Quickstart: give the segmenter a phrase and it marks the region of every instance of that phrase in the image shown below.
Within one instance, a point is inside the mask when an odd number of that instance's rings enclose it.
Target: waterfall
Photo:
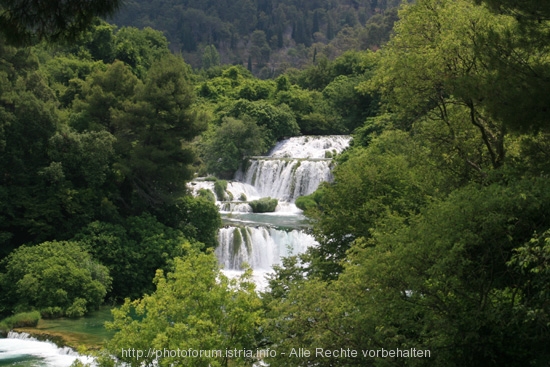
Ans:
[[[219,245],[215,252],[225,273],[231,276],[240,274],[245,263],[249,264],[254,271],[255,279],[260,289],[265,287],[264,275],[272,270],[273,265],[280,264],[281,258],[302,253],[308,248],[317,244],[313,237],[304,231],[305,218],[293,202],[300,196],[309,195],[317,189],[320,183],[332,181],[333,157],[344,150],[350,144],[350,136],[300,136],[281,141],[265,156],[248,157],[247,161],[236,174],[234,180],[228,183],[225,192],[225,200],[216,202],[226,227],[219,230]],[[277,198],[279,201],[274,213],[254,214],[248,202],[263,197]],[[201,188],[214,192],[214,182],[196,180],[189,186],[196,195]]]
[[[330,160],[283,159],[268,159],[254,158],[250,163],[244,174],[240,175],[240,179],[245,183],[255,187],[259,194],[264,197],[270,196],[288,202],[294,202],[297,197],[301,196],[308,195],[315,191],[321,182],[332,180]]]
[[[18,333],[10,331],[5,339],[0,339],[0,365],[14,365],[51,366],[60,367],[69,366],[77,359],[84,363],[92,363],[93,359],[89,357],[81,356],[72,349],[67,347],[59,347],[51,342],[40,341],[26,333]]]
[[[330,158],[336,154],[341,152],[348,147],[351,140],[351,136],[335,135],[330,136],[304,136],[294,137],[280,142],[269,152],[268,156],[275,158],[306,158],[317,159]]]
[[[304,252],[307,248],[316,244],[314,238],[310,235],[301,230],[284,230],[260,226],[256,227],[229,227],[220,229],[219,234],[219,245],[215,251],[218,258],[224,269],[229,270],[242,270],[243,263],[246,263],[254,269],[267,271],[271,270],[272,266],[280,263],[281,258],[298,254]]]

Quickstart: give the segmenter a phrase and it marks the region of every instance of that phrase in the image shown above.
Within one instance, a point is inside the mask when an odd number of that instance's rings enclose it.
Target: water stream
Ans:
[[[9,332],[7,338],[0,339],[0,366],[14,366],[37,367],[69,367],[77,358],[84,363],[89,363],[92,361],[90,357],[81,356],[72,349],[67,347],[59,347],[53,343],[49,342],[39,341],[25,333],[21,333]]]
[[[217,202],[225,226],[219,232],[219,245],[215,252],[226,274],[233,276],[240,274],[245,263],[252,267],[258,288],[262,289],[266,287],[265,275],[271,271],[273,266],[280,263],[282,257],[302,253],[309,247],[317,244],[313,237],[306,231],[308,224],[306,219],[294,203],[297,197],[313,193],[321,182],[332,180],[332,157],[341,152],[348,146],[351,138],[347,136],[303,136],[288,139],[280,142],[265,156],[249,157],[243,168],[236,173],[234,180],[228,183],[225,199]],[[279,200],[274,213],[254,214],[248,202],[269,196]],[[197,180],[189,186],[196,192],[200,189],[214,190],[214,182]]]
[[[266,286],[265,275],[272,270],[273,265],[279,264],[282,257],[304,252],[308,247],[317,245],[314,238],[306,232],[309,223],[293,202],[299,196],[312,193],[322,181],[331,181],[332,156],[346,148],[351,140],[348,136],[327,136],[309,137],[305,136],[287,139],[279,143],[267,156],[257,157],[250,157],[246,166],[236,174],[234,181],[228,183],[225,200],[217,202],[225,225],[219,232],[219,245],[216,251],[219,261],[228,276],[236,276],[242,272],[243,264],[248,263],[254,271],[254,278],[260,289]],[[7,338],[0,339],[0,366],[59,367],[69,366],[77,359],[89,364],[90,359],[79,355],[70,348],[60,348],[53,343],[36,340],[27,334],[10,332]],[[254,214],[247,202],[264,197],[278,198],[279,202],[274,213]],[[62,320],[55,320],[50,324],[45,325],[43,329],[63,331],[68,328],[74,334],[82,331],[73,324],[73,319],[66,326]],[[190,186],[196,192],[201,188],[214,191],[214,182],[194,181]],[[83,318],[83,332],[98,325]],[[99,328],[99,338],[109,337],[102,334],[104,330]],[[99,314],[99,318],[108,317]]]

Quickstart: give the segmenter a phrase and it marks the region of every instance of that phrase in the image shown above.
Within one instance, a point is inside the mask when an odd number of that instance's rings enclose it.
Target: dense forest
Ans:
[[[44,317],[80,316],[106,302],[120,306],[113,310],[115,337],[96,355],[100,366],[128,365],[249,366],[258,361],[257,351],[272,350],[260,358],[271,366],[545,366],[550,362],[550,184],[550,114],[550,8],[535,1],[493,0],[422,0],[400,6],[389,42],[373,47],[366,46],[282,68],[276,77],[253,75],[241,57],[251,50],[230,53],[233,34],[240,43],[261,33],[270,50],[314,45],[318,32],[328,40],[329,23],[346,14],[357,20],[357,32],[367,31],[370,19],[392,4],[365,2],[242,1],[230,3],[203,1],[173,8],[171,2],[129,3],[139,27],[161,22],[167,31],[113,25],[90,16],[42,27],[27,24],[4,2],[0,2],[0,20],[17,26],[0,27],[0,316],[36,310]],[[249,269],[238,279],[225,278],[212,251],[221,221],[212,197],[189,195],[186,185],[196,174],[230,179],[245,156],[262,154],[285,136],[352,133],[352,147],[336,158],[335,180],[296,202],[311,219],[312,232],[320,245],[301,255],[288,258],[272,272],[266,292],[257,293]],[[125,347],[140,350],[247,350],[256,352],[188,358],[124,355]],[[430,350],[430,358],[367,357],[314,353],[317,348],[325,350]],[[173,50],[200,54],[204,61],[198,68]],[[288,355],[294,347],[312,351],[309,357]],[[301,27],[308,30],[304,39],[287,30]],[[92,15],[106,16],[115,9],[91,10]],[[334,37],[349,23],[332,24]],[[282,29],[284,38],[280,48],[277,34]],[[248,23],[240,6],[250,10]],[[131,17],[122,11],[114,19]],[[208,25],[208,33],[193,29]]]
[[[211,65],[226,64],[242,65],[264,79],[279,75],[288,68],[308,65],[320,57],[332,59],[348,50],[375,49],[388,40],[390,32],[397,17],[398,0],[318,0],[312,1],[278,0],[198,1],[188,0],[153,2],[138,0],[127,2],[122,10],[111,19],[117,26],[149,27],[163,31],[167,36],[172,52],[181,53],[186,61],[195,68],[207,68]]]

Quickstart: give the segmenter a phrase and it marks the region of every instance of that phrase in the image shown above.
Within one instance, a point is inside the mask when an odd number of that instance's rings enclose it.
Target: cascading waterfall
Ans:
[[[235,275],[241,272],[245,263],[253,269],[256,275],[255,279],[260,289],[266,285],[263,275],[271,271],[274,264],[279,264],[282,257],[303,253],[308,247],[317,245],[314,238],[303,230],[304,217],[294,203],[299,196],[308,195],[314,192],[321,182],[331,181],[332,157],[341,152],[349,145],[351,138],[347,136],[303,136],[288,139],[278,143],[267,156],[249,157],[244,167],[236,173],[234,181],[228,182],[225,201],[216,201],[227,227],[219,230],[219,245],[215,252],[226,274]],[[269,196],[278,199],[279,203],[274,213],[254,214],[247,202]],[[196,193],[201,189],[211,190],[214,194],[214,183],[207,181],[194,181],[190,187]]]
[[[255,187],[260,195],[265,197],[270,196],[288,202],[294,202],[295,199],[300,196],[308,195],[315,191],[321,182],[332,180],[330,159],[317,159],[313,160],[301,159],[276,159],[268,158],[266,159],[256,158],[250,161],[250,165],[244,174],[238,176],[239,179],[245,183]]]
[[[303,252],[309,247],[315,245],[315,241],[311,235],[299,230],[294,230],[288,231],[266,227],[229,227],[220,229],[219,236],[219,240],[220,244],[216,250],[216,255],[225,269],[232,270],[241,270],[245,262],[255,270],[269,271],[274,264],[278,264],[281,258],[298,254]]]

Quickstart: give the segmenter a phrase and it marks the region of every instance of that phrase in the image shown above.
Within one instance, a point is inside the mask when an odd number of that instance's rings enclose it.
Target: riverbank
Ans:
[[[100,349],[115,333],[106,329],[104,325],[106,321],[112,321],[111,311],[111,307],[102,307],[100,310],[92,312],[87,316],[75,319],[66,318],[52,319],[41,319],[35,327],[14,328],[14,331],[20,333],[26,333],[39,340],[52,342],[61,347],[67,346],[76,349],[83,347],[90,350]]]

